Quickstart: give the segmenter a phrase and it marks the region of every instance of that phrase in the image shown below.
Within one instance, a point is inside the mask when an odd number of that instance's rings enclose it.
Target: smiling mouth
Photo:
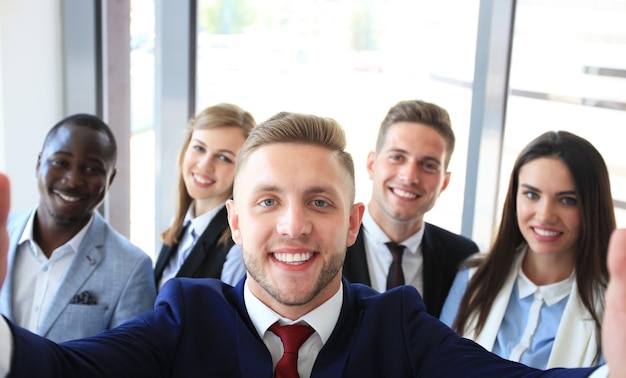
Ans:
[[[213,183],[216,181],[211,179],[202,177],[202,176],[195,174],[193,174],[193,177],[195,181],[199,183],[204,185],[208,185]]]
[[[396,195],[403,198],[410,199],[414,199],[418,198],[418,195],[414,193],[402,190],[403,189],[393,188],[390,190]]]
[[[533,231],[539,235],[545,237],[552,237],[557,236],[561,234],[561,232],[544,230],[543,229],[533,228]]]
[[[288,264],[295,265],[299,265],[304,263],[308,261],[313,257],[314,253],[312,252],[288,253],[279,253],[275,252],[277,253],[273,253],[275,259],[281,262]]]
[[[84,198],[81,196],[75,196],[66,194],[56,191],[53,192],[60,197],[60,198],[66,202],[70,202],[73,203],[81,201]]]

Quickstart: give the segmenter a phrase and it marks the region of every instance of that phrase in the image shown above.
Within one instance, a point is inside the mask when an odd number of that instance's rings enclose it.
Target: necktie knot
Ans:
[[[302,345],[311,335],[314,331],[311,326],[297,324],[281,326],[276,322],[268,329],[280,338],[283,344],[284,351],[283,355],[276,366],[274,378],[299,378],[297,366],[298,351]]]
[[[387,242],[386,245],[391,253],[392,255],[392,261],[390,265],[387,280],[387,290],[391,289],[397,286],[405,285],[404,275],[402,269],[402,257],[405,247],[405,246],[397,244],[393,242]]]

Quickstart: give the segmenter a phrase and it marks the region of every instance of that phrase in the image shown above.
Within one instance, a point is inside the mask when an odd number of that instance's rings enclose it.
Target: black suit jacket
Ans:
[[[225,205],[215,216],[200,236],[189,255],[176,275],[178,277],[203,278],[215,278],[220,279],[222,270],[226,257],[234,242],[230,239],[222,245],[217,246],[217,242],[228,228],[227,213]],[[162,275],[170,259],[176,252],[179,245],[177,243],[173,245],[163,245],[155,265],[155,277],[157,288]]]
[[[428,223],[424,223],[425,230],[421,246],[423,255],[423,297],[428,313],[435,317],[439,317],[442,308],[459,267],[460,263],[472,254],[478,252],[478,246],[471,240]],[[362,225],[356,241],[348,250],[343,269],[344,276],[352,283],[360,283],[371,286],[370,276],[365,253],[363,225]]]

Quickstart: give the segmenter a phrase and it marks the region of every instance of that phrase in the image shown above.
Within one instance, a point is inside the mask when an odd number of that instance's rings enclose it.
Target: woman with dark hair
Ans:
[[[601,330],[604,307],[604,292],[608,282],[606,261],[609,238],[616,225],[608,171],[602,156],[587,140],[566,131],[544,133],[527,145],[517,158],[512,172],[499,228],[489,251],[469,259],[457,276],[445,304],[440,318],[462,336],[475,340],[485,348],[505,358],[538,368],[591,366],[601,361]]]
[[[244,142],[255,125],[255,121],[250,113],[233,104],[222,103],[206,108],[190,121],[186,130],[186,136],[178,157],[178,170],[176,214],[170,226],[160,234],[164,243],[155,266],[155,278],[158,289],[171,277],[203,277],[218,278],[232,285],[236,284],[245,274],[240,247],[233,243],[228,225],[225,203],[232,195],[232,191],[237,155]]]

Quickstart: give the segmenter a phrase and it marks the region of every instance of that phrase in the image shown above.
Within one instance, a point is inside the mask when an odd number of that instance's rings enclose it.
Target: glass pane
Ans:
[[[613,195],[615,200],[618,226],[626,227],[626,161],[623,157],[623,136],[626,123],[626,62],[623,55],[626,50],[626,29],[623,24],[626,17],[626,1],[599,1],[519,0],[517,4],[510,83],[511,93],[508,102],[506,128],[504,141],[499,202],[501,208],[508,183],[508,178],[517,154],[530,140],[548,130],[567,130],[588,139],[603,155],[610,171]]]
[[[345,127],[357,170],[357,200],[368,203],[372,187],[365,166],[367,154],[374,146],[378,127],[389,108],[400,100],[421,99],[441,105],[450,112],[457,136],[457,148],[451,163],[452,182],[426,220],[460,233],[464,178],[471,103],[471,91],[478,10],[478,1],[456,0],[435,1],[415,0],[305,0],[296,2],[284,0],[247,1],[243,0],[199,0],[197,110],[221,102],[233,102],[251,112],[259,122],[280,111],[306,112],[334,118]]]
[[[132,131],[130,164],[131,188],[130,198],[131,204],[131,231],[130,240],[153,258],[155,254],[155,232],[154,228],[155,206],[155,193],[154,186],[155,182],[154,135],[154,46],[155,42],[154,33],[154,0],[131,0],[131,127]]]

